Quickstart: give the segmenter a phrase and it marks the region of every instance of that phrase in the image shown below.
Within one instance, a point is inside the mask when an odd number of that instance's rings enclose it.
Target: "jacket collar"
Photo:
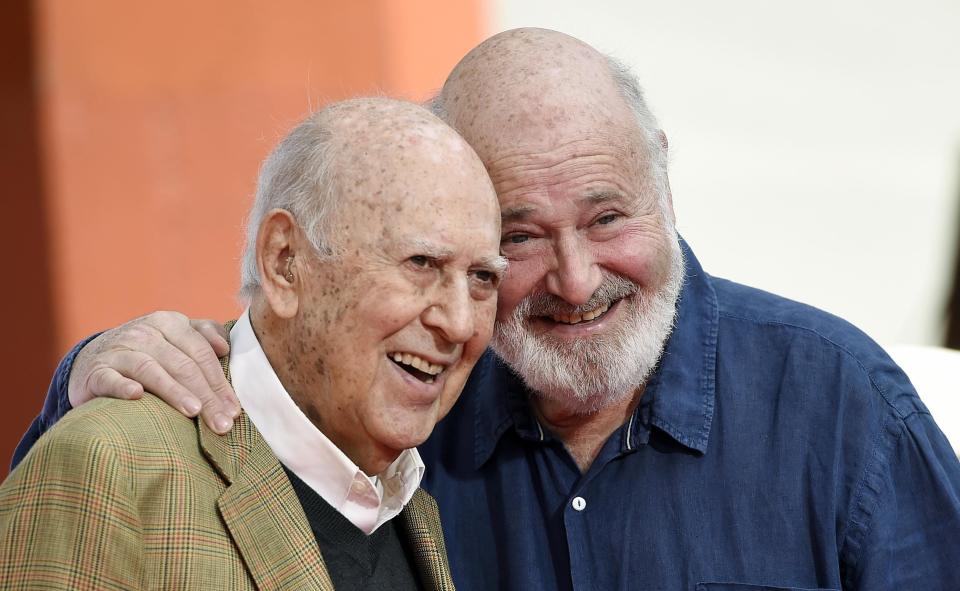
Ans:
[[[221,515],[252,577],[261,591],[288,589],[292,588],[330,591],[334,588],[314,536],[294,490],[280,464],[245,413],[241,413],[228,435],[220,436],[213,432],[198,417],[197,424],[201,446],[208,459],[229,485],[216,503]],[[224,359],[225,373],[229,374]]]
[[[403,510],[396,518],[399,532],[413,552],[410,553],[421,582],[428,589],[435,591],[453,591],[454,587],[439,517],[439,510],[434,499],[422,489],[418,488]]]

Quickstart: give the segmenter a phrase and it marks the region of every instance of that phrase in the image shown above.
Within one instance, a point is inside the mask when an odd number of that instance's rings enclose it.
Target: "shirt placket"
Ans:
[[[589,542],[591,528],[611,528],[616,526],[609,521],[613,516],[596,514],[602,503],[590,501],[597,495],[615,495],[621,492],[602,485],[592,486],[593,482],[602,481],[601,475],[607,466],[622,455],[634,453],[638,447],[646,443],[649,437],[649,414],[645,407],[638,408],[629,421],[611,435],[588,470],[574,485],[568,496],[562,513],[569,557],[572,589],[586,591],[596,588],[595,570],[606,566],[610,557],[595,557]]]

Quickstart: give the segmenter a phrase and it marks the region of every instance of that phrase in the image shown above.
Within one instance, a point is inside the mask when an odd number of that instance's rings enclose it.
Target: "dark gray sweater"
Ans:
[[[389,521],[368,536],[332,507],[310,487],[288,469],[283,467],[299,499],[320,548],[321,553],[335,588],[339,591],[350,590],[417,590],[422,588],[415,573],[406,544],[400,537],[393,520]]]

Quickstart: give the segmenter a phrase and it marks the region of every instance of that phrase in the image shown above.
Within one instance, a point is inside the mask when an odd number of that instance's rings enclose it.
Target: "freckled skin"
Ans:
[[[469,373],[490,339],[496,308],[496,283],[481,280],[476,272],[485,260],[499,255],[499,212],[491,183],[475,153],[454,132],[420,107],[384,99],[367,99],[377,103],[374,109],[359,100],[360,108],[341,109],[332,116],[339,201],[332,238],[335,258],[321,258],[307,245],[297,249],[296,264],[297,313],[288,322],[258,314],[254,324],[270,325],[261,341],[273,367],[282,367],[281,381],[307,416],[362,469],[371,474],[380,472],[403,450],[421,444],[457,399]],[[394,351],[415,353],[446,365],[439,393],[428,401],[412,394],[396,364],[386,356]],[[422,267],[423,241],[447,253],[442,261]],[[274,364],[274,356],[289,362]]]

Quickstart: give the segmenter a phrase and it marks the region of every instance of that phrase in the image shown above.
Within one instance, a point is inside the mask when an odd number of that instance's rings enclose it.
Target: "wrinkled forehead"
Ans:
[[[359,228],[366,228],[358,234],[377,252],[390,256],[395,254],[424,255],[440,261],[456,260],[470,264],[497,256],[499,252],[500,230],[500,212],[492,186],[487,181],[483,184],[465,179],[460,180],[442,169],[434,171],[432,176],[425,175],[409,185],[386,184],[384,190],[389,196],[370,199],[361,196],[354,211],[360,218],[354,218]]]

